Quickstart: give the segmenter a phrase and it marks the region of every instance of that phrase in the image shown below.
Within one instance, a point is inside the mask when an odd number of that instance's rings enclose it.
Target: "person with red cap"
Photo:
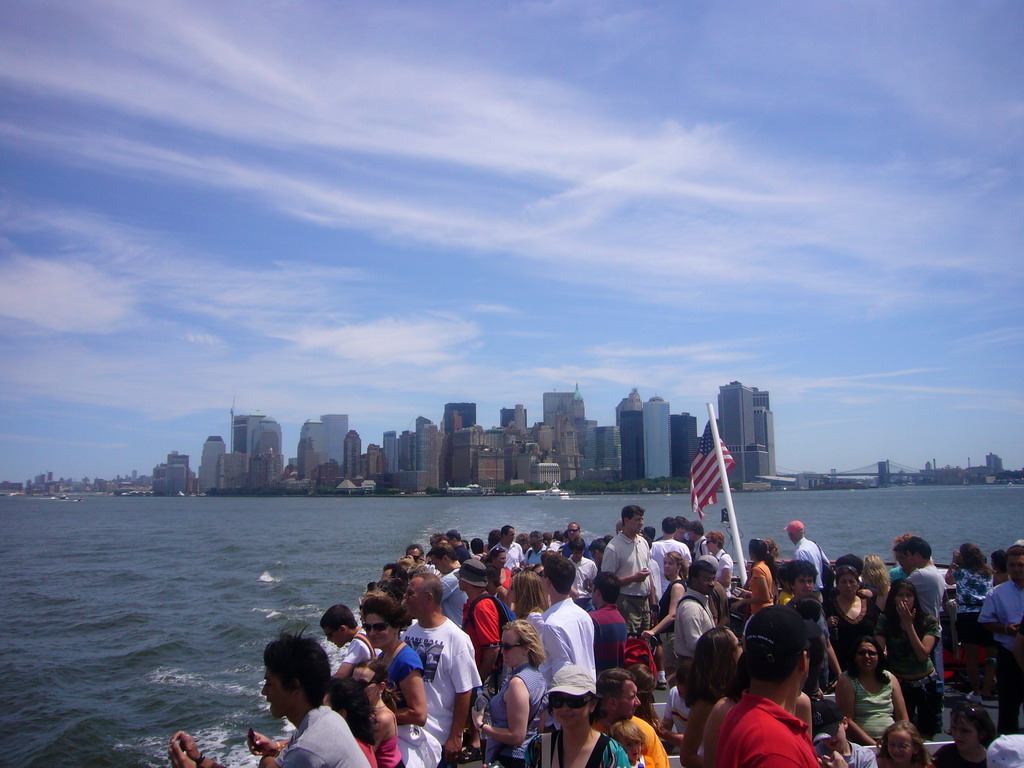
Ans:
[[[830,568],[829,560],[818,544],[805,537],[805,526],[800,520],[793,520],[784,528],[795,547],[795,559],[810,562],[815,568],[817,572],[815,587],[815,594],[820,597],[823,589],[822,575],[825,568]]]

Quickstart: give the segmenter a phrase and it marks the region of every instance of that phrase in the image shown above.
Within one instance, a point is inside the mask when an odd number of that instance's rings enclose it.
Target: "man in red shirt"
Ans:
[[[784,606],[770,606],[755,614],[748,623],[745,632],[745,658],[751,678],[750,688],[744,693],[740,703],[727,714],[719,734],[717,764],[721,768],[816,768],[820,766],[841,768],[846,762],[841,758],[837,764],[832,757],[818,759],[808,733],[809,726],[784,708],[787,701],[795,701],[808,674],[808,640],[822,635],[817,624],[805,620],[795,611]]]
[[[501,634],[500,619],[495,601],[486,596],[486,567],[478,560],[470,559],[463,564],[459,571],[459,586],[467,595],[467,601],[464,607],[463,629],[469,636],[473,644],[478,672],[485,685],[495,670],[497,664]]]

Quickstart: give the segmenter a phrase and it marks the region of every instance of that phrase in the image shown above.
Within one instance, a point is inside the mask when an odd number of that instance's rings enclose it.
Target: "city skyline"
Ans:
[[[77,477],[148,471],[174,450],[199,457],[205,437],[219,433],[230,450],[226,412],[270,414],[281,426],[288,459],[305,420],[346,413],[366,445],[426,417],[440,426],[446,402],[476,402],[481,424],[495,424],[500,409],[524,403],[532,423],[542,420],[544,391],[584,391],[590,419],[614,425],[614,407],[633,387],[703,421],[720,385],[736,380],[771,392],[776,461],[781,468],[828,472],[888,458],[910,466],[982,464],[991,451],[1009,467],[1024,466],[1024,313],[1021,265],[1024,11],[1019,3],[830,5],[798,0],[781,11],[772,5],[569,2],[290,4],[106,1],[81,6],[44,1],[0,4],[0,387],[0,476],[19,481],[46,471]]]
[[[378,435],[363,434],[357,428],[347,429],[352,419],[351,414],[326,414],[316,419],[311,417],[294,429],[298,442],[290,449],[288,429],[267,413],[236,413],[232,410],[228,413],[229,439],[212,432],[204,438],[195,437],[199,447],[193,450],[166,449],[157,457],[155,467],[167,456],[181,454],[192,459],[192,470],[197,479],[212,440],[220,443],[219,452],[231,454],[233,443],[241,443],[243,453],[258,455],[269,449],[279,460],[278,472],[288,466],[297,469],[300,477],[309,477],[305,461],[310,461],[309,469],[330,459],[337,462],[342,477],[356,477],[358,473],[348,471],[363,446],[372,445],[387,457],[386,473],[394,473],[400,461],[399,429],[385,430]],[[582,423],[597,427],[597,432],[614,428],[618,439],[620,410],[632,411],[636,416],[633,429],[639,430],[637,466],[623,475],[623,479],[689,477],[689,465],[700,431],[707,422],[706,405],[697,412],[678,411],[657,394],[643,400],[637,388],[632,388],[628,396],[621,399],[608,422],[590,418]],[[871,466],[877,461],[891,460],[898,465],[911,466],[889,456],[866,462],[860,467],[831,465],[826,470],[775,464],[774,417],[768,402],[769,392],[756,386],[751,388],[737,381],[720,386],[713,403],[723,442],[727,442],[738,463],[729,478],[739,482],[752,482],[760,475],[790,475],[801,472],[826,474],[833,470],[841,472]],[[417,416],[408,426],[417,436],[424,425],[429,425],[442,437],[449,413],[461,413],[451,422],[452,430],[463,428],[462,413],[468,414],[473,426],[486,430],[503,428],[502,415],[509,418],[512,427],[528,432],[542,426],[554,427],[551,411],[533,410],[521,403],[499,408],[495,422],[476,421],[477,403],[446,403],[439,419]],[[673,423],[664,438],[671,442],[671,471],[663,475],[651,469],[647,454],[651,405],[657,405],[660,419]],[[355,456],[339,456],[328,450],[314,460],[303,458],[304,441],[311,427],[316,428],[320,445],[330,444],[331,430],[322,431],[323,420],[333,420],[336,432],[344,425],[347,443],[353,435],[357,446]],[[86,473],[75,476],[50,469],[37,471],[25,476],[25,481],[48,473],[55,478],[103,477],[108,480],[116,476],[147,475],[149,465],[110,473]],[[1001,472],[1005,461],[994,451],[988,451],[983,457],[962,464],[941,461],[934,457],[923,461],[916,469],[949,467],[974,468],[988,464],[995,458]],[[575,392],[548,391],[540,395],[546,405],[554,397],[560,410],[571,409],[575,400],[584,401],[577,383]],[[745,437],[753,440],[754,459],[749,469],[744,470],[745,462],[752,461],[735,441],[744,439],[744,429],[753,432]],[[581,453],[591,450],[601,457],[604,451],[595,444],[584,449],[582,438],[572,450]],[[260,442],[259,435],[265,432],[268,423],[273,433],[269,443]],[[655,458],[654,466],[663,466],[669,456]],[[408,460],[422,466],[426,458],[422,455]],[[20,482],[22,478],[0,476],[0,481]],[[738,394],[741,398],[730,405],[729,398]],[[588,467],[585,459],[579,468],[585,471]],[[529,418],[532,411],[544,418]],[[1007,470],[1017,470],[1012,464],[1005,464]],[[747,392],[747,401],[743,400],[742,390]],[[526,419],[525,427],[520,426],[520,419]]]

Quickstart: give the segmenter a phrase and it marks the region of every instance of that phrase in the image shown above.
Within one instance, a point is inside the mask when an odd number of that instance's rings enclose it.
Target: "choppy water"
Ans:
[[[0,730],[7,736],[2,763],[32,766],[166,766],[165,742],[178,727],[191,731],[208,754],[232,766],[256,765],[243,744],[247,727],[278,734],[283,724],[272,719],[260,692],[262,646],[283,630],[318,629],[319,614],[335,601],[353,604],[384,561],[400,555],[409,541],[425,542],[428,532],[456,527],[468,537],[511,522],[520,531],[561,528],[570,519],[579,521],[587,538],[612,531],[621,505],[637,502],[647,509],[647,522],[656,525],[667,514],[687,514],[688,496],[588,497],[562,501],[525,498],[341,499],[88,498],[80,503],[0,497],[1,610],[6,623],[0,641]],[[941,561],[964,540],[975,541],[986,553],[1024,536],[1024,487],[957,487],[736,495],[743,536],[772,536],[789,548],[782,527],[798,517],[831,557],[848,552],[888,555],[892,536],[909,530],[926,536]]]

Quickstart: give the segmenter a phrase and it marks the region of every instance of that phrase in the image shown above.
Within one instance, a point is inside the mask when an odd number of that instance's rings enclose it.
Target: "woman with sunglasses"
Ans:
[[[594,729],[592,724],[597,704],[595,681],[587,669],[577,665],[566,665],[556,671],[547,693],[547,710],[561,729],[552,734],[546,747],[547,736],[533,738],[527,747],[526,764],[532,768],[539,768],[542,764],[542,749],[548,748],[551,768],[630,768],[629,758],[622,746],[608,736]]]
[[[485,722],[483,712],[473,709],[475,724],[487,743],[485,764],[500,763],[503,768],[523,768],[527,742],[538,733],[545,699],[545,680],[539,669],[545,658],[542,641],[535,628],[527,620],[519,619],[504,625],[500,644],[506,668],[510,670],[510,675],[489,704],[490,723]]]
[[[848,669],[853,662],[856,648],[861,638],[874,632],[879,614],[879,610],[874,601],[857,594],[861,587],[860,574],[853,565],[841,565],[836,570],[836,588],[832,597],[824,606],[831,641],[841,671]]]
[[[848,721],[848,735],[853,742],[868,746],[876,746],[886,728],[896,721],[907,719],[907,712],[900,687],[892,674],[885,669],[886,661],[882,646],[872,635],[864,635],[856,646],[852,664],[839,678],[836,685],[836,702]]]
[[[388,668],[388,690],[394,699],[398,726],[399,748],[406,768],[436,768],[442,756],[441,744],[421,727],[426,723],[427,701],[423,678],[423,664],[418,654],[401,639],[401,631],[411,623],[408,613],[400,603],[385,595],[372,595],[365,598],[361,606],[364,630],[374,646],[382,651],[382,658]]]
[[[403,765],[397,735],[397,722],[394,711],[394,704],[386,690],[387,676],[387,667],[382,659],[376,658],[356,665],[351,678],[365,686],[368,700],[373,710],[373,734],[374,754],[379,768],[402,768]]]

